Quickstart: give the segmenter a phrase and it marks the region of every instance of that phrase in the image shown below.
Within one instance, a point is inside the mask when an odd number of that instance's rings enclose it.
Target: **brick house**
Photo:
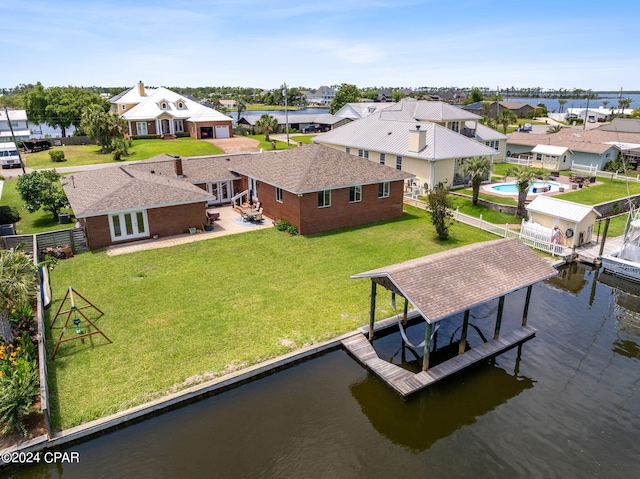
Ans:
[[[168,236],[186,233],[190,227],[202,224],[207,206],[228,205],[234,199],[260,201],[265,215],[276,220],[286,220],[297,226],[300,234],[310,234],[394,218],[402,216],[403,189],[404,181],[413,178],[411,174],[368,161],[322,145],[307,145],[296,149],[280,152],[189,158],[160,155],[138,163],[75,174],[62,180],[63,187],[76,217],[86,228],[90,248],[94,249],[155,236]]]

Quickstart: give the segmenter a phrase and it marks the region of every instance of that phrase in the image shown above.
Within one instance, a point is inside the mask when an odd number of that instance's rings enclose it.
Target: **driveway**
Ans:
[[[226,153],[258,152],[259,141],[254,139],[240,136],[235,136],[231,138],[204,140],[211,143],[222,150]]]

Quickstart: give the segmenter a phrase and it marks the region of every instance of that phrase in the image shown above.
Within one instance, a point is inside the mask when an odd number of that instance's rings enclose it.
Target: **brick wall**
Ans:
[[[276,220],[286,220],[298,227],[300,234],[312,234],[350,226],[359,225],[398,217],[402,216],[403,190],[403,181],[391,182],[390,194],[389,198],[378,198],[378,184],[364,185],[362,189],[362,201],[355,203],[349,203],[349,188],[332,190],[330,207],[318,208],[318,193],[312,193],[304,194],[301,198],[283,190],[283,203],[275,202],[275,189],[272,185],[259,183],[259,199],[263,205],[265,215]]]
[[[149,229],[149,237],[156,235],[163,237],[188,233],[188,227],[195,227],[201,229],[206,217],[206,202],[151,209],[147,210]],[[94,250],[104,248],[113,244],[121,244],[134,241],[138,241],[142,238],[112,242],[110,233],[108,216],[104,216],[84,218],[79,221],[87,228],[87,237],[90,249]]]

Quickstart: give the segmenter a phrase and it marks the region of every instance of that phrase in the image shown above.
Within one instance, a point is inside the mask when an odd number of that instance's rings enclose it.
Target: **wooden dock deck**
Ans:
[[[523,326],[506,334],[498,339],[489,341],[449,360],[430,368],[426,372],[414,373],[384,360],[380,359],[367,338],[362,334],[355,335],[342,341],[343,346],[364,366],[385,382],[397,393],[403,397],[413,394],[432,385],[436,382],[482,361],[500,354],[533,337],[537,330],[529,326]]]

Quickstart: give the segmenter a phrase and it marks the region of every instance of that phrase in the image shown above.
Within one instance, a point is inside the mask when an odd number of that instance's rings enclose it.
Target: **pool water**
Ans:
[[[492,185],[490,188],[496,192],[504,194],[518,194],[517,184],[514,182],[496,185]],[[530,186],[529,190],[529,194],[533,193],[534,188],[540,188],[546,186],[551,187],[550,191],[553,192],[557,191],[561,185],[557,182],[543,181],[536,181]]]

